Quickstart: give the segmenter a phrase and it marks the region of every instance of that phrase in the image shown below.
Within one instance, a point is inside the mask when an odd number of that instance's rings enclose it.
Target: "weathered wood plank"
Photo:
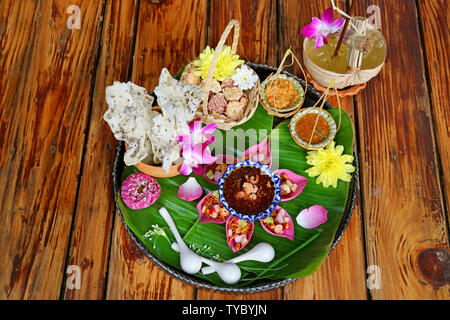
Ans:
[[[137,84],[146,88],[150,91],[156,86],[162,67],[166,67],[173,75],[186,62],[196,57],[205,44],[206,28],[207,0],[177,1],[173,0],[154,4],[150,1],[141,1],[140,6],[134,60],[131,80]],[[169,276],[134,249],[128,249],[134,246],[127,234],[120,219],[116,219],[114,230],[107,294],[107,299],[192,299],[194,295],[194,289]]]
[[[107,107],[105,101],[105,87],[116,81],[127,81],[131,70],[130,64],[134,39],[135,14],[138,1],[122,0],[118,1],[107,1],[105,10],[104,25],[102,33],[102,44],[98,62],[93,94],[88,139],[86,148],[84,166],[80,183],[80,188],[70,249],[69,265],[78,265],[81,269],[81,278],[80,289],[65,287],[65,299],[99,299],[103,298],[106,280],[106,274],[109,258],[110,241],[115,213],[115,205],[112,190],[112,179],[113,161],[116,142],[107,123],[103,119],[103,114]]]
[[[364,215],[366,247],[368,265],[379,268],[380,275],[379,289],[375,287],[369,291],[374,299],[449,299],[450,287],[442,282],[431,285],[431,278],[423,276],[420,270],[432,270],[439,266],[431,255],[420,255],[429,249],[440,248],[448,254],[449,245],[437,166],[437,161],[427,88],[424,75],[424,66],[419,33],[416,4],[414,0],[394,1],[373,0],[370,5],[379,5],[381,16],[381,30],[387,40],[388,52],[386,64],[381,73],[368,84],[366,88],[356,97],[358,112],[362,175],[362,204]],[[356,14],[365,12],[367,3],[358,2]]]
[[[419,3],[422,36],[424,41],[427,68],[430,85],[429,90],[431,98],[432,108],[436,133],[437,144],[439,149],[443,181],[445,191],[447,211],[450,205],[450,164],[450,112],[448,112],[448,99],[450,92],[448,83],[450,76],[450,60],[448,51],[450,41],[449,37],[450,31],[448,22],[450,9],[448,1],[442,0],[436,0],[426,1],[420,0]]]
[[[91,3],[71,0],[63,1],[1,1],[1,75],[0,144],[3,151],[0,156],[0,219],[2,230],[0,234],[0,259],[2,266],[0,277],[0,297],[12,299],[54,299],[59,297],[60,293],[75,202],[90,99],[91,82],[94,69],[95,53],[99,43],[103,2]],[[71,5],[78,5],[83,19],[80,31],[67,29],[66,22],[69,17],[65,10]]]
[[[206,35],[206,24],[207,4],[207,0],[198,0],[180,1],[171,0],[167,1],[160,1],[160,4],[154,4],[150,1],[142,1],[141,6],[138,28],[132,77],[133,81],[151,90],[157,85],[160,73],[162,67],[166,67],[173,75],[185,64],[196,57],[203,48],[205,43]]]
[[[208,43],[211,47],[215,47],[229,21],[234,18],[240,21],[240,37],[237,52],[243,59],[253,62],[275,65],[277,60],[276,33],[276,4],[274,0],[254,1],[245,0],[237,1],[222,1],[216,0],[211,2],[210,21]],[[281,289],[265,292],[241,295],[227,294],[205,290],[198,290],[197,299],[220,299],[251,300],[255,299],[272,300],[281,298]],[[231,45],[232,34],[228,37],[228,41]]]
[[[173,299],[180,300],[188,300],[194,297],[193,288],[170,276],[149,260],[135,244],[128,234],[120,218],[117,218],[114,226],[113,239],[111,254],[107,292],[107,299],[118,300],[169,300]]]
[[[276,1],[270,0],[259,1],[243,0],[234,1],[230,0],[225,1],[217,0],[211,1],[208,42],[211,47],[215,47],[229,21],[233,19],[240,21],[240,36],[237,51],[241,58],[247,61],[272,65],[277,64],[277,33],[276,22],[277,16],[276,5]],[[233,37],[231,33],[227,39],[227,43],[230,45]]]
[[[355,208],[350,222],[340,242],[315,273],[308,277],[300,279],[284,287],[283,299],[366,299],[365,272],[364,249],[361,226],[362,226],[360,205],[356,204]],[[321,13],[330,5],[330,1],[283,1],[280,5],[280,38],[279,42],[280,56],[284,55],[284,51],[292,45],[292,49],[301,62],[304,36],[300,34],[300,30],[306,25],[310,23],[313,16],[320,17]],[[352,97],[340,98],[341,106],[355,122],[353,101]],[[303,78],[301,69],[295,64],[291,71]],[[328,100],[334,107],[338,106],[336,97],[332,97]],[[345,10],[345,1],[335,1],[336,5]],[[339,17],[335,13],[335,20]]]

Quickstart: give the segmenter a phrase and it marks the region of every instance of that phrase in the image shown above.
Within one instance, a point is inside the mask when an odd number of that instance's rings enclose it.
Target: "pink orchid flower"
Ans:
[[[189,124],[189,128],[191,132],[190,134],[182,135],[176,137],[176,140],[184,144],[190,143],[191,144],[204,143],[208,144],[214,142],[215,138],[212,134],[217,128],[217,124],[213,123],[209,124],[202,128],[202,123],[200,119],[196,119]]]
[[[192,172],[199,175],[203,174],[203,169],[202,164],[209,164],[214,162],[217,158],[212,156],[207,145],[215,141],[215,138],[212,134],[217,127],[217,124],[209,124],[202,128],[200,119],[196,119],[189,124],[190,134],[182,135],[176,137],[176,140],[182,144],[182,156],[184,160],[179,172],[184,175],[188,175]]]
[[[328,8],[322,13],[321,18],[323,19],[319,19],[313,16],[311,24],[307,25],[301,30],[301,34],[310,39],[316,37],[315,49],[319,48],[325,44],[328,44],[327,39],[328,35],[332,33],[337,32],[342,26],[344,22],[343,18],[333,21],[334,17],[332,8]]]
[[[209,164],[214,162],[218,158],[213,156],[212,156],[210,151],[206,143],[198,143],[193,145],[189,143],[183,145],[182,150],[182,156],[184,160],[179,172],[184,175],[188,175],[192,172],[199,175],[203,174],[203,168],[202,164]]]

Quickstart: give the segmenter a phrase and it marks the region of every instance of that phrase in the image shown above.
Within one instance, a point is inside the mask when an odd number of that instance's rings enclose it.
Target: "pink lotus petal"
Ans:
[[[254,161],[255,157],[258,158],[258,155],[263,154],[268,159],[268,163],[262,162],[264,164],[268,164],[270,167],[272,164],[272,156],[270,148],[270,139],[266,138],[264,141],[259,144],[253,146],[246,150],[243,155],[242,158],[243,161],[247,159]]]
[[[203,177],[209,181],[213,183],[217,184],[218,180],[218,178],[216,181],[215,176],[211,179],[207,176],[208,172],[217,164],[229,164],[227,165],[238,163],[237,159],[231,156],[227,155],[218,155],[213,163],[204,165],[204,168]],[[219,178],[223,176],[221,173]],[[215,175],[215,171],[214,174]]]
[[[232,216],[231,216],[227,219],[226,224],[226,233],[228,246],[231,248],[234,253],[238,252],[241,250],[249,243],[253,233],[254,229],[254,222],[249,222],[247,221],[245,222],[251,224],[251,230],[249,236],[248,234],[247,242],[241,247],[237,250],[236,251],[235,245],[236,243],[234,239],[232,239],[230,240],[229,234],[228,236],[229,225],[233,220],[234,219],[239,219]]]
[[[207,222],[222,224],[226,222],[228,220],[221,220],[220,218],[216,218],[214,219],[207,216],[202,212],[202,208],[204,203],[208,197],[213,197],[216,191],[213,191],[208,194],[198,203],[197,207],[196,207],[199,214],[199,222],[204,223],[209,223]]]
[[[179,186],[178,193],[178,197],[184,200],[188,201],[192,201],[198,199],[203,193],[203,189],[194,177],[190,177],[186,182]]]
[[[287,169],[279,169],[275,171],[276,174],[280,176],[284,173],[288,175],[288,177],[293,183],[297,184],[298,187],[296,191],[289,194],[289,195],[284,196],[280,197],[283,199],[280,201],[286,201],[291,200],[297,197],[303,190],[305,186],[308,181],[308,179],[291,171]]]
[[[327,25],[331,25],[333,22],[334,17],[333,13],[333,9],[330,7],[323,11],[322,16],[321,14],[321,19],[323,23]]]
[[[126,178],[122,183],[121,192],[123,202],[130,208],[135,210],[144,208],[148,207],[152,204],[158,199],[161,194],[161,188],[159,184],[156,179],[152,177],[142,173],[133,173]]]
[[[322,206],[318,205],[314,205],[309,208],[302,210],[298,216],[297,216],[296,220],[299,225],[306,229],[312,229],[326,222],[327,220],[327,213],[328,211]]]
[[[294,240],[294,228],[292,220],[290,216],[282,207],[278,206],[274,209],[278,212],[283,212],[284,216],[288,218],[289,220],[289,226],[288,228],[283,230],[285,234],[278,234],[272,231],[266,227],[263,221],[263,219],[260,220],[261,225],[264,230],[270,234],[281,237],[283,237],[287,238],[291,240]]]

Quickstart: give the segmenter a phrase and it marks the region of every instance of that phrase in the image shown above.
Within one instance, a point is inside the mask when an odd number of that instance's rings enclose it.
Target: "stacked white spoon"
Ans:
[[[236,263],[250,260],[264,262],[270,262],[274,257],[275,253],[273,247],[267,243],[261,243],[257,245],[252,249],[246,253],[225,262],[216,262],[200,256],[194,252],[185,244],[178,231],[172,218],[166,208],[162,207],[159,212],[166,222],[176,239],[176,243],[172,243],[172,249],[180,253],[180,264],[183,271],[190,274],[194,274],[200,271],[203,262],[210,266],[202,269],[202,274],[208,274],[216,272],[223,281],[228,284],[234,284],[238,282],[241,276],[241,270],[236,264]]]

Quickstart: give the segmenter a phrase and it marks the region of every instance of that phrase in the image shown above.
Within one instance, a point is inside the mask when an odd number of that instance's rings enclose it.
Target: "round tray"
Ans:
[[[124,142],[120,141],[117,145],[115,155],[113,170],[113,174],[114,196],[117,209],[124,225],[131,238],[143,253],[158,266],[170,275],[181,281],[199,288],[216,290],[231,293],[251,293],[265,291],[277,288],[285,285],[297,279],[293,278],[281,280],[260,280],[251,286],[235,288],[218,286],[197,278],[162,262],[149,251],[141,241],[126,224],[117,202],[117,193],[120,189],[121,185],[121,180],[124,164],[123,160],[125,149]],[[340,223],[336,231],[334,239],[329,249],[329,253],[332,251],[339,241],[348,225],[354,208],[357,191],[359,172],[359,162],[354,148],[353,151],[355,172],[354,172],[350,183],[349,190],[346,206]],[[261,64],[246,62],[247,65],[257,72],[260,79],[264,79],[271,73],[276,72],[276,68]],[[305,105],[313,105],[320,98],[321,94],[315,89],[309,85],[305,98]],[[305,87],[305,81],[287,72],[283,71],[286,75],[293,77]],[[279,124],[284,118],[274,117],[273,127]],[[328,109],[333,108],[327,101],[324,106],[324,109]]]

